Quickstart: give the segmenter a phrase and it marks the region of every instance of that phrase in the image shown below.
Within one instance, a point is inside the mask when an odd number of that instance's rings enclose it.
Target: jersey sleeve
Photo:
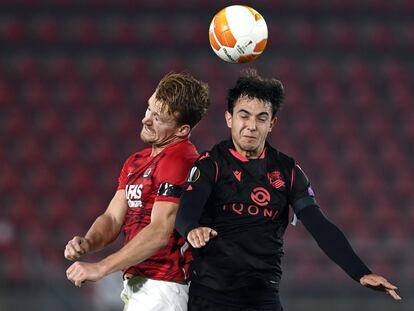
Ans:
[[[186,238],[189,231],[199,226],[199,220],[202,214],[205,205],[211,193],[217,178],[218,169],[217,164],[207,153],[203,153],[200,157],[194,164],[189,173],[185,187],[181,197],[180,206],[178,210],[176,221],[176,229],[182,236]]]
[[[292,174],[292,182],[291,180],[292,185],[290,193],[289,198],[290,203],[295,214],[298,215],[305,207],[314,205],[318,206],[316,201],[314,192],[311,186],[308,178],[299,165],[295,164]]]
[[[166,157],[161,160],[158,166],[156,175],[154,180],[154,184],[157,189],[157,194],[154,201],[166,201],[176,203],[178,203],[181,195],[182,189],[187,177],[189,171],[194,162],[195,158],[190,157],[177,153],[179,154],[170,155]]]

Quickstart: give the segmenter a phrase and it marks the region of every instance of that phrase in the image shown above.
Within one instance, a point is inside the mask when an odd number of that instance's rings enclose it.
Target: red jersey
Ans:
[[[151,214],[154,201],[165,201],[179,203],[179,198],[171,196],[157,195],[160,185],[165,183],[182,186],[186,180],[188,172],[199,155],[192,143],[188,139],[167,147],[154,157],[150,157],[151,147],[130,156],[125,163],[120,174],[118,190],[125,189],[126,197],[129,206],[124,223],[125,244],[129,241],[138,233],[151,222]],[[158,280],[175,281],[183,281],[187,276],[188,265],[191,257],[187,244],[175,229],[170,237],[168,245],[164,247],[151,257],[136,265],[124,270],[123,272]]]

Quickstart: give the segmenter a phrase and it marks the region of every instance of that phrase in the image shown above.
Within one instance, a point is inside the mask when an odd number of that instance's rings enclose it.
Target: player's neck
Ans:
[[[264,145],[262,146],[261,146],[255,150],[244,150],[240,148],[237,144],[234,144],[237,152],[244,157],[250,160],[251,159],[258,159],[261,155],[264,149]]]
[[[165,149],[170,146],[179,142],[186,140],[189,137],[183,137],[185,138],[174,136],[172,139],[165,142],[159,145],[152,145],[151,157],[155,157]]]

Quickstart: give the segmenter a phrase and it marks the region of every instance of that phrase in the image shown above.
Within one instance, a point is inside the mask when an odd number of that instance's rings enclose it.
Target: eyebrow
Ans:
[[[242,109],[237,112],[238,113],[246,113],[250,115],[252,114],[248,111],[244,109]],[[257,115],[258,116],[269,116],[269,113],[267,112],[262,112]]]
[[[151,113],[157,116],[160,116],[160,114],[154,111],[152,111],[150,107],[149,102],[148,103],[148,108],[146,108],[150,111],[152,112]]]

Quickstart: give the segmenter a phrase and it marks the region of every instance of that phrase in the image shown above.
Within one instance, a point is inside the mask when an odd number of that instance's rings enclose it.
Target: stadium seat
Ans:
[[[15,44],[20,44],[25,42],[29,37],[28,32],[29,32],[27,22],[26,24],[24,20],[16,18],[11,18],[5,19],[0,20],[0,41]]]
[[[78,18],[73,20],[69,20],[65,28],[66,28],[67,33],[65,36],[69,42],[78,43],[76,44],[94,45],[99,44],[102,40],[102,36],[100,27],[98,21],[92,18]]]
[[[116,44],[127,45],[127,46],[131,45],[138,44],[139,39],[139,33],[138,29],[132,20],[120,19],[112,19],[107,26],[110,32],[109,38],[109,42]]]
[[[349,23],[336,23],[332,24],[328,31],[329,32],[328,37],[334,49],[341,51],[345,50],[346,51],[352,51],[356,49],[358,45],[358,35],[357,30],[356,32],[357,27]]]
[[[46,17],[47,18],[42,18],[35,21],[33,28],[36,39],[41,39],[39,40],[49,44],[54,44],[59,43],[62,39],[62,33],[61,29],[60,29],[62,25],[58,22],[56,18]]]

